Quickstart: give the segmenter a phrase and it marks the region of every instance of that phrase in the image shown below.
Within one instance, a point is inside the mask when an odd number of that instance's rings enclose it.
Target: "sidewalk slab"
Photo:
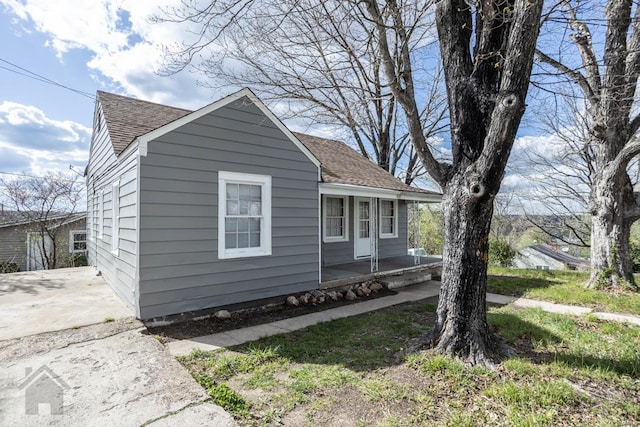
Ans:
[[[593,312],[593,309],[584,307],[567,305],[560,304],[521,298],[519,298],[512,302],[512,306],[520,308],[538,308],[548,312],[569,315],[581,316]]]
[[[613,321],[625,323],[629,323],[640,326],[640,317],[637,316],[618,314],[602,312],[595,312],[591,315],[593,315],[602,320]]]
[[[487,293],[486,300],[491,303],[506,305],[511,303],[517,299],[516,297],[508,296],[497,294],[491,293]]]

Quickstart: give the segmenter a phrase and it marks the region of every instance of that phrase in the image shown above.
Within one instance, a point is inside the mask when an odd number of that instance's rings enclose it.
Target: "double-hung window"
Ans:
[[[348,216],[348,198],[343,196],[334,196],[324,195],[324,229],[323,240],[326,242],[348,241],[348,236],[347,220]]]
[[[271,255],[271,176],[219,171],[219,191],[218,255],[220,259]]]
[[[70,231],[69,246],[69,253],[82,253],[86,252],[87,248],[87,231],[73,230]]]
[[[380,238],[397,238],[397,200],[392,200],[380,199]]]

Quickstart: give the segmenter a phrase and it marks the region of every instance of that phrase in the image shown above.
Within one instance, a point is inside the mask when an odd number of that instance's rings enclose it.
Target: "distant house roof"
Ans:
[[[587,260],[573,256],[563,252],[554,250],[552,247],[546,244],[532,245],[530,248],[535,250],[555,260],[571,266],[578,267],[576,266],[587,265],[590,263]]]
[[[54,227],[58,227],[82,220],[86,219],[86,212],[81,212],[70,215],[68,213],[62,214],[52,215],[46,219],[48,221],[65,220]],[[20,226],[26,225],[39,222],[27,219],[25,214],[19,219],[12,222],[0,223],[0,228],[4,228]]]
[[[361,186],[435,195],[439,193],[410,186],[401,181],[342,142],[299,133],[293,134],[313,156],[321,162],[321,180],[326,183],[347,184]],[[101,103],[105,120],[115,154],[119,155],[137,138],[192,113],[188,110],[135,99],[105,92],[98,90],[98,98]]]

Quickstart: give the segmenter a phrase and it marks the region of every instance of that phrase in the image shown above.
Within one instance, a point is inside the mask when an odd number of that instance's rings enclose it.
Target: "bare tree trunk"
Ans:
[[[591,241],[591,275],[585,286],[594,289],[599,288],[616,287],[624,285],[634,287],[635,283],[632,270],[629,248],[629,240],[630,230],[633,220],[627,217],[625,209],[629,203],[625,198],[624,192],[618,191],[621,185],[612,186],[601,182],[597,182],[591,196],[592,216]]]
[[[500,338],[491,332],[486,320],[487,307],[486,300],[487,278],[487,266],[490,228],[493,211],[493,198],[477,198],[470,196],[465,184],[468,180],[462,175],[457,176],[445,187],[442,203],[445,241],[443,255],[443,274],[436,321],[433,329],[423,336],[410,352],[423,347],[432,348],[441,353],[461,356],[473,364],[490,365],[497,359],[515,354],[514,350],[504,344]]]

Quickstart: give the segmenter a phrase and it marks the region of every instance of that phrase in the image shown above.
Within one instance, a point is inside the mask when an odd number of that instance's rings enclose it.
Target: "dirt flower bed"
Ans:
[[[380,286],[372,286],[374,282],[367,282],[366,286],[369,291],[357,291],[362,289],[361,285],[355,285],[344,289],[332,290],[318,293],[310,292],[283,297],[280,303],[229,312],[229,318],[225,315],[217,317],[218,311],[203,319],[182,321],[168,325],[148,328],[149,333],[155,336],[162,343],[201,336],[263,324],[339,307],[381,297],[394,295],[397,293]],[[286,301],[289,297],[295,297],[298,301],[298,305],[292,305]],[[346,296],[350,290],[354,297]]]

